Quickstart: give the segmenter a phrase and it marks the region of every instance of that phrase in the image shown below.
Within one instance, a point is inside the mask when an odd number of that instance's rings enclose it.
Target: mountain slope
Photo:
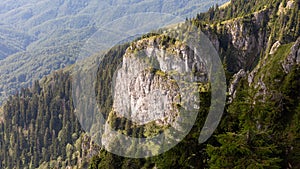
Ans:
[[[27,46],[36,39],[34,37],[24,33],[16,31],[13,29],[9,27],[3,26],[1,26],[0,35],[1,40],[0,49],[0,60],[1,60],[10,55],[20,51],[25,51]]]
[[[229,87],[228,104],[221,124],[213,137],[204,145],[197,144],[197,132],[202,125],[200,118],[194,129],[180,144],[162,155],[145,160],[134,160],[110,155],[103,151],[91,161],[90,168],[113,167],[118,168],[121,160],[124,167],[129,166],[135,168],[161,168],[176,167],[183,168],[188,166],[198,168],[232,168],[236,167],[263,168],[299,168],[299,128],[297,124],[300,114],[298,101],[300,94],[296,92],[299,87],[299,16],[299,2],[293,1],[284,2],[275,1],[271,4],[267,1],[251,1],[247,3],[243,1],[234,1],[222,10],[213,8],[207,13],[199,14],[197,19],[192,19],[188,22],[199,27],[208,35],[223,59],[227,71]],[[240,11],[236,14],[230,14],[225,21],[222,16],[229,11]],[[116,165],[109,164],[108,160],[114,160]],[[121,129],[125,129],[121,122]],[[212,18],[205,19],[207,15]],[[247,8],[254,6],[258,8]],[[205,118],[206,113],[202,112]]]
[[[195,15],[197,12],[205,10],[214,3],[222,3],[226,0],[212,1],[184,1],[174,0],[162,1],[152,0],[130,1],[116,1],[112,0],[108,1],[90,0],[86,1],[82,0],[73,1],[67,0],[47,0],[39,1],[33,0],[27,1],[19,0],[15,1],[8,0],[0,2],[1,11],[0,12],[0,34],[4,40],[0,42],[0,104],[11,94],[22,87],[26,87],[42,76],[46,75],[53,71],[74,63],[80,53],[78,50],[71,51],[68,49],[79,49],[98,29],[106,29],[105,25],[124,17],[136,14],[142,15],[146,15],[150,13],[156,13],[172,15],[183,18]],[[18,79],[19,76],[25,76],[21,81],[11,79]],[[54,55],[59,56],[59,58],[51,59]],[[48,60],[45,66],[42,60]],[[8,81],[7,76],[11,78]]]
[[[299,2],[275,0],[271,3],[267,1],[250,1],[236,0],[221,10],[213,8],[207,12],[187,21],[186,25],[192,24],[207,34],[219,52],[227,73],[228,91],[228,100],[222,121],[215,133],[205,144],[198,144],[199,132],[204,123],[211,104],[210,98],[211,93],[209,88],[201,91],[200,99],[201,107],[196,122],[191,131],[179,144],[168,151],[158,156],[144,159],[133,159],[120,157],[95,146],[88,140],[83,144],[84,136],[80,137],[81,131],[78,127],[78,122],[75,118],[72,99],[69,69],[54,74],[41,81],[41,90],[36,83],[34,89],[25,89],[8,101],[3,110],[4,118],[1,124],[1,157],[3,167],[38,166],[45,168],[54,167],[63,168],[70,166],[97,168],[236,168],[299,168],[300,155],[299,128],[300,105],[299,101],[300,93],[298,92],[300,75],[299,58],[300,49],[299,28]],[[114,122],[113,127],[126,134],[142,137],[148,136],[147,129],[157,131],[157,126],[137,126],[123,119],[113,116],[111,112],[113,104],[111,90],[111,82],[114,74],[122,60],[126,50],[131,45],[126,44],[110,49],[98,70],[96,92],[98,104],[105,117]],[[53,120],[61,134],[58,136],[50,132],[51,124],[49,118]],[[175,41],[166,38],[163,45],[172,46]],[[146,40],[150,37],[158,37],[162,35],[151,34],[140,38]],[[32,161],[25,158],[15,160],[18,155],[22,157],[34,157]],[[61,144],[55,154],[54,144],[58,142]],[[154,75],[165,76],[163,72],[157,71]],[[87,165],[86,161],[91,155],[95,155]],[[19,152],[20,147],[25,147],[25,151]],[[35,118],[27,116],[35,115],[35,112],[39,112]],[[86,104],[85,109],[89,109],[92,105]],[[229,12],[227,18],[221,17]],[[27,125],[42,127],[23,127]],[[149,44],[140,47],[149,48]],[[52,157],[45,155],[49,151]],[[254,5],[258,8],[247,8]],[[35,99],[39,103],[32,103]],[[24,103],[31,103],[26,107]],[[66,129],[72,131],[65,133]],[[240,12],[237,14],[229,11]],[[80,164],[80,159],[84,160]],[[59,132],[54,129],[55,133]],[[83,78],[91,78],[87,76]]]

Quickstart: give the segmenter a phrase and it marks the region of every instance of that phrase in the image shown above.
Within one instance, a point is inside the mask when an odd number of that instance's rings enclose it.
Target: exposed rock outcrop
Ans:
[[[264,23],[268,21],[267,15],[269,11],[267,10],[261,10],[246,18],[238,18],[230,20],[223,22],[215,28],[211,28],[211,30],[206,30],[205,32],[208,36],[215,47],[220,53],[230,50],[231,55],[226,58],[230,60],[227,64],[230,72],[237,73],[240,69],[249,70],[255,66],[256,61],[260,56],[262,51],[266,48],[268,39],[268,33],[263,29]]]
[[[295,3],[294,0],[289,0],[287,3],[286,7],[289,9],[295,8],[294,7]]]
[[[290,52],[288,56],[284,62],[282,64],[283,70],[284,68],[285,73],[289,73],[291,70],[293,66],[293,65],[298,64],[300,64],[300,36],[291,48],[290,51]]]
[[[274,54],[281,45],[282,44],[278,41],[276,41],[273,45],[269,53],[270,55]]]
[[[235,97],[237,87],[241,79],[245,77],[246,76],[246,72],[242,69],[240,71],[233,76],[233,79],[230,85],[228,91],[229,89],[229,96],[230,94],[229,101],[229,102],[233,102],[232,101]]]
[[[266,85],[263,81],[264,76],[261,76],[258,80],[257,84],[253,87],[256,89],[258,89],[258,92],[256,93],[256,97],[261,96],[263,96],[264,99],[267,95],[267,93],[268,89]]]
[[[161,45],[166,37],[162,35],[143,39],[133,43],[127,50],[123,58],[123,62],[120,69],[116,73],[116,83],[114,87],[114,98],[113,109],[117,116],[124,117],[131,119],[138,124],[142,125],[152,121],[154,121],[158,124],[163,125],[170,124],[179,113],[176,107],[183,100],[189,99],[193,95],[183,92],[183,82],[207,82],[206,68],[205,64],[199,59],[189,47],[178,42],[174,43],[167,42],[167,44]]]

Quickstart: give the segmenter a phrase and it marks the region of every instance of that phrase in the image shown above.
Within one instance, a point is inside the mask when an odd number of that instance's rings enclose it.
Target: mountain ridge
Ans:
[[[53,56],[46,52],[54,52],[49,49],[59,49],[62,45],[71,48],[77,41],[79,46],[73,46],[76,48],[82,47],[89,38],[106,24],[128,15],[129,16],[138,13],[142,14],[153,13],[166,14],[184,18],[191,15],[195,15],[198,10],[203,10],[217,2],[195,1],[180,1],[176,0],[162,1],[151,0],[131,1],[105,1],[91,0],[87,1],[79,0],[81,1],[58,0],[52,1],[48,0],[40,1],[25,1],[19,0],[15,2],[7,1],[0,1],[1,8],[0,19],[2,24],[1,27],[7,27],[10,31],[20,33],[24,43],[18,44],[13,44],[20,39],[19,35],[15,38],[10,39],[5,36],[8,42],[0,43],[0,54],[3,53],[0,57],[0,71],[12,78],[18,78],[18,76],[24,76],[19,72],[15,72],[5,65],[6,63],[15,64],[21,72],[32,72],[25,74],[25,81],[13,83],[9,82],[4,76],[0,76],[0,103],[4,101],[9,95],[14,93],[22,87],[26,87],[33,83],[33,81],[45,75],[49,74],[49,72],[38,66],[38,68],[32,68],[31,65],[40,65],[41,62],[37,63],[34,56],[38,56],[39,60],[48,59]],[[57,69],[74,63],[77,58],[78,52],[68,53],[63,50],[57,52],[56,55],[66,55],[70,57],[62,57],[58,66],[53,62],[48,62],[46,66],[53,67],[50,72]],[[11,63],[8,57],[16,59],[21,58],[27,58],[26,62],[31,64],[20,64],[17,62]],[[43,49],[44,55],[37,54]],[[222,4],[225,0],[216,1]]]
[[[252,1],[248,3],[237,0],[230,3],[222,12],[213,7],[206,13],[200,14],[193,19],[187,20],[188,24],[195,26],[206,33],[218,51],[223,62],[226,73],[228,85],[231,91],[228,96],[228,100],[221,123],[213,136],[205,144],[198,144],[198,138],[200,129],[203,125],[211,103],[209,90],[201,92],[200,102],[203,109],[199,110],[196,122],[190,133],[176,146],[169,151],[156,157],[144,159],[132,159],[117,156],[100,148],[88,153],[89,148],[81,149],[79,145],[93,145],[88,141],[84,144],[75,129],[78,121],[69,119],[67,114],[74,118],[71,99],[70,82],[68,71],[55,73],[45,79],[40,89],[35,82],[32,90],[35,94],[25,89],[17,95],[11,97],[4,110],[6,121],[0,125],[3,132],[0,132],[2,148],[0,152],[4,153],[1,165],[12,166],[30,165],[35,167],[46,168],[52,167],[63,168],[71,167],[78,168],[150,168],[225,168],[243,167],[256,168],[298,168],[300,156],[299,129],[298,123],[300,118],[299,88],[300,70],[298,61],[299,53],[299,30],[296,29],[299,24],[299,10],[300,3],[295,2],[293,10],[286,8],[286,16],[280,13],[286,1],[276,0],[269,4],[265,10],[260,10],[269,1]],[[116,47],[107,52],[105,58],[97,72],[97,85],[96,94],[99,107],[104,116],[108,116],[112,106],[111,79],[129,45],[125,44]],[[23,114],[30,115],[30,108],[38,105],[39,110],[36,120],[26,121],[34,125],[43,127],[34,129],[41,134],[36,136],[33,131],[30,135],[38,140],[28,138],[25,142],[29,142],[31,146],[25,147],[29,149],[29,156],[34,155],[33,159],[25,163],[20,160],[14,162],[14,156],[27,154],[19,151],[22,142],[16,142],[16,146],[10,145],[16,138],[26,136],[26,129],[22,130],[19,125],[24,125]],[[116,128],[120,131],[131,135],[143,133],[144,128],[132,126],[125,120],[116,119]],[[60,136],[53,134],[49,140],[38,137],[49,132],[50,125],[46,125],[47,121],[42,119],[43,115],[49,116],[58,124],[65,123],[62,128],[58,125],[57,130]],[[59,154],[53,154],[55,146],[50,144],[51,140],[57,140],[60,139]],[[252,11],[246,8],[256,3],[260,12],[252,15]],[[78,164],[78,155],[82,157],[94,155],[91,159]],[[33,102],[37,97],[40,101],[36,104],[28,104],[28,108],[22,108],[24,101]],[[244,16],[228,12],[232,10],[242,11],[245,7]],[[271,48],[280,41],[279,47],[270,54]],[[224,22],[221,16],[229,13],[228,22]],[[44,155],[48,150],[51,154],[50,160]],[[53,149],[42,146],[40,142],[46,143]],[[66,133],[65,128],[70,129],[76,132]],[[145,130],[157,130],[152,125]],[[258,49],[254,46],[257,44],[265,44]],[[69,109],[62,109],[64,105],[70,105]],[[171,39],[165,41],[166,44],[173,43]],[[38,149],[37,154],[30,149]],[[49,102],[52,107],[47,109]],[[87,104],[86,109],[92,106]],[[15,133],[18,129],[22,132]],[[296,15],[291,13],[297,11]],[[11,124],[14,130],[10,129]]]

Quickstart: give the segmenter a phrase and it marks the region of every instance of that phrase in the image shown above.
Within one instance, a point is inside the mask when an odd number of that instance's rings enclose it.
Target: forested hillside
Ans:
[[[65,160],[67,152],[66,147],[69,144],[75,145],[75,142],[80,136],[81,131],[79,122],[76,123],[76,118],[73,113],[72,102],[70,99],[70,79],[68,74],[61,72],[59,76],[57,73],[45,81],[49,81],[48,85],[41,86],[36,81],[31,89],[22,89],[19,94],[9,99],[8,103],[3,108],[5,121],[1,126],[1,167],[15,168],[34,167],[39,166],[41,161],[49,161],[53,159],[57,159],[60,155]]]
[[[22,87],[26,87],[42,77],[49,74],[53,71],[63,68],[74,63],[86,41],[100,29],[107,29],[106,25],[121,18],[136,15],[140,17],[152,13],[167,15],[182,18],[194,16],[197,12],[206,10],[212,5],[216,3],[222,4],[225,0],[212,1],[198,0],[187,1],[171,0],[164,1],[150,0],[126,1],[102,0],[78,0],[74,1],[66,0],[41,0],[43,1],[30,0],[26,1],[22,0],[5,0],[0,2],[0,64],[0,104],[9,96]],[[118,29],[116,24],[109,29],[116,31]],[[106,38],[108,42],[111,39]]]
[[[200,13],[194,18],[188,19],[181,30],[187,30],[194,25],[208,36],[219,53],[226,73],[228,89],[227,100],[222,120],[218,128],[210,139],[201,145],[198,141],[199,133],[204,123],[210,107],[211,89],[200,90],[200,107],[197,119],[190,133],[177,145],[168,151],[158,156],[140,159],[125,158],[110,153],[94,144],[82,129],[76,116],[73,103],[72,90],[72,79],[74,75],[71,67],[56,72],[40,81],[33,84],[31,88],[22,89],[18,94],[11,96],[6,104],[0,110],[0,138],[1,143],[0,160],[1,168],[64,168],[68,167],[79,168],[193,168],[300,168],[300,129],[299,125],[300,113],[300,66],[300,40],[299,33],[300,14],[299,10],[300,1],[289,0],[258,1],[233,0],[224,7],[211,7],[207,13]],[[98,69],[95,89],[98,105],[105,118],[109,119],[115,129],[126,134],[141,137],[147,137],[147,126],[137,127],[130,122],[118,117],[114,117],[112,112],[113,100],[111,81],[118,66],[122,61],[124,55],[137,41],[153,37],[159,39],[161,31],[157,33],[145,35],[131,43],[114,47],[107,52]],[[177,43],[171,38],[164,38],[159,45],[165,45],[169,47]],[[155,75],[167,77],[162,72],[154,71]],[[157,130],[157,126],[150,126],[152,130]],[[101,53],[95,55],[101,58]]]
[[[178,145],[164,154],[144,160],[121,158],[103,151],[92,159],[90,168],[100,168],[107,167],[118,168],[122,167],[141,168],[231,168],[298,168],[300,159],[299,152],[299,129],[297,125],[300,113],[299,108],[299,94],[297,90],[299,86],[299,5],[299,1],[275,1],[271,3],[267,1],[244,1],[233,1],[224,8],[213,7],[206,13],[198,14],[196,18],[186,21],[198,27],[208,35],[218,51],[227,71],[228,89],[228,100],[222,122],[212,138],[202,145],[197,144],[198,133],[203,123],[207,110],[203,109],[198,120],[190,134]],[[209,100],[209,92],[204,94],[204,98]],[[203,102],[207,108],[210,101]]]

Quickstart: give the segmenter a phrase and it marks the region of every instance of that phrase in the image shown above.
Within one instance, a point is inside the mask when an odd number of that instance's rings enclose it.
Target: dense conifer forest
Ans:
[[[228,89],[224,113],[220,124],[212,137],[203,144],[199,144],[198,137],[211,105],[211,89],[200,91],[201,108],[198,113],[197,119],[191,131],[177,146],[158,156],[141,159],[124,158],[113,154],[94,144],[82,129],[75,113],[72,97],[72,66],[55,72],[39,81],[35,81],[32,87],[22,89],[14,95],[9,97],[8,101],[0,108],[0,168],[91,168],[146,168],[274,168],[300,168],[300,90],[300,68],[299,64],[300,30],[300,0],[233,0],[225,6],[213,6],[205,13],[200,13],[194,18],[188,18],[184,24],[195,26],[206,34],[215,46],[219,53],[226,73]],[[112,104],[111,83],[114,73],[130,43],[114,47],[107,52],[98,69],[95,92],[100,110],[107,120]],[[128,120],[112,116],[112,127],[129,135],[147,137],[145,131],[148,126],[141,126],[137,127]],[[148,34],[138,39],[159,36],[160,30],[158,33]],[[165,44],[174,43],[174,39],[165,39]]]

